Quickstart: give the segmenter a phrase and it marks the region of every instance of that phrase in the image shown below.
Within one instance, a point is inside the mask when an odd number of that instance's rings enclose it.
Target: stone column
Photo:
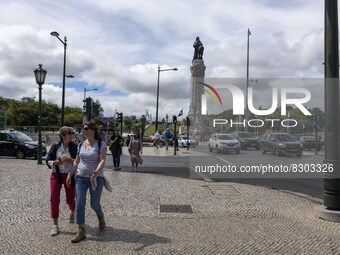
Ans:
[[[204,132],[203,128],[205,124],[201,114],[201,96],[204,92],[202,88],[204,87],[196,83],[200,82],[204,82],[205,72],[206,67],[204,63],[203,59],[196,59],[192,61],[192,65],[190,68],[191,72],[190,93],[190,103],[188,115],[190,117],[191,121],[190,133],[195,135],[197,138],[202,140],[203,135],[204,137]]]

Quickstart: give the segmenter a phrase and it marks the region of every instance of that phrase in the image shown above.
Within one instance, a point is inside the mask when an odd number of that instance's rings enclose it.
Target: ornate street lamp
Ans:
[[[158,128],[158,114],[159,98],[159,86],[160,76],[160,72],[165,71],[176,71],[179,69],[175,68],[165,69],[161,69],[160,65],[159,67],[158,65],[158,77],[157,90],[157,94],[156,111],[156,119],[155,132],[157,132]]]
[[[62,101],[61,118],[61,126],[64,126],[64,118],[65,100],[65,79],[66,77],[73,78],[72,75],[68,76],[65,75],[66,65],[66,52],[67,42],[67,38],[68,37],[64,36],[64,41],[60,39],[59,34],[58,32],[54,31],[50,33],[52,35],[50,36],[55,36],[64,46],[64,55],[63,72],[63,80],[62,97]]]
[[[34,72],[35,78],[37,83],[39,87],[39,99],[38,118],[38,150],[37,154],[38,164],[42,164],[42,138],[41,134],[42,120],[42,106],[41,108],[42,100],[42,94],[41,89],[42,91],[42,85],[44,84],[47,72],[46,70],[42,68],[42,64],[39,64],[39,68],[35,69]]]

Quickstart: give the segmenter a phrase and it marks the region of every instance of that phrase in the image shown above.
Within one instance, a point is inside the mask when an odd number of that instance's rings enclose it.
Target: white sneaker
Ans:
[[[56,225],[54,225],[51,231],[51,236],[57,236],[59,233],[59,227]]]

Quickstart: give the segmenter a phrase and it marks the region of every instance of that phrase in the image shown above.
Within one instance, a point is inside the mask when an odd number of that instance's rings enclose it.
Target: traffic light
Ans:
[[[83,106],[83,112],[86,112],[86,99],[84,99],[83,102],[84,103]]]
[[[122,112],[120,113],[117,112],[116,115],[117,113],[117,119],[120,123],[121,129],[121,134],[122,136],[123,128],[123,113]]]
[[[117,113],[117,120],[122,121],[123,119],[123,113],[122,112],[120,113],[117,112],[116,115]]]
[[[93,117],[96,116],[100,115],[99,114],[100,107],[99,106],[99,105],[93,102],[92,108],[93,106],[92,114],[93,112]]]
[[[173,123],[175,123],[176,125],[177,121],[177,116],[175,115],[173,115]]]

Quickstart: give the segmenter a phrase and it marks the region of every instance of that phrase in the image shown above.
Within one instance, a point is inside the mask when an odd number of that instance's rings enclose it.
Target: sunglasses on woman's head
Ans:
[[[90,129],[92,130],[92,128],[86,127],[83,129],[86,131]]]

